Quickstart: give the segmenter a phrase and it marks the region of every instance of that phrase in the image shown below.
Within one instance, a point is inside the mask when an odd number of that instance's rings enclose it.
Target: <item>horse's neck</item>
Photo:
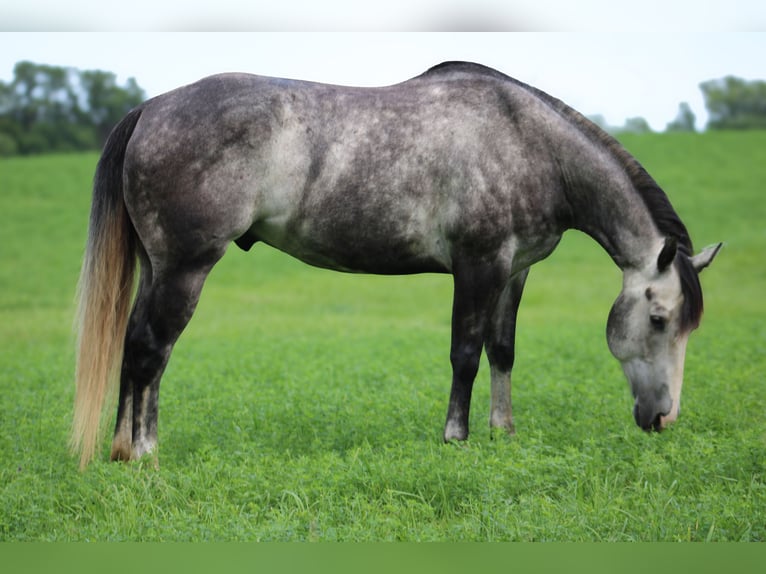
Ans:
[[[569,160],[559,160],[565,175],[567,199],[572,209],[571,227],[584,232],[594,238],[607,252],[621,269],[640,268],[647,264],[663,240],[644,201],[620,161],[607,150],[595,145],[584,150],[580,148],[576,153],[564,154]]]

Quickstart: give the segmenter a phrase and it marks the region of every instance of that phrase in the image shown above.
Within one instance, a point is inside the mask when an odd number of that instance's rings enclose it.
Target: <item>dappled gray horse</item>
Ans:
[[[622,365],[635,398],[634,417],[641,429],[660,429],[678,416],[687,338],[700,321],[703,297],[697,273],[711,262],[720,244],[694,256],[688,232],[658,185],[615,140],[559,100],[491,69],[473,63],[443,63],[404,83],[384,88],[355,88],[237,74],[217,75],[149,100],[129,113],[112,132],[96,170],[88,241],[80,283],[78,356],[73,441],[84,467],[95,454],[100,416],[109,388],[119,380],[119,403],[111,459],[133,460],[156,450],[159,383],[174,344],[193,314],[206,276],[232,241],[246,251],[259,240],[313,265],[343,271],[383,274],[452,273],[454,281],[451,357],[453,376],[444,441],[467,438],[471,392],[483,347],[491,367],[490,426],[512,432],[511,383],[517,310],[530,266],[550,254],[567,228],[580,229],[594,238],[624,272],[623,288],[610,314],[607,327],[608,346]],[[140,261],[138,291],[130,311],[135,261]]]

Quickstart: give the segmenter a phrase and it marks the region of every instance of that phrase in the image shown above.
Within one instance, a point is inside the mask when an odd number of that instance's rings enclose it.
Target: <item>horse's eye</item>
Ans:
[[[658,331],[662,331],[665,329],[666,321],[664,317],[657,315],[650,315],[650,321],[653,328]]]

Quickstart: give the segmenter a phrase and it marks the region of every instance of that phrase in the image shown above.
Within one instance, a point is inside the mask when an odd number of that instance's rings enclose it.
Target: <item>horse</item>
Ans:
[[[689,233],[658,184],[616,140],[560,100],[493,69],[469,62],[444,62],[411,79],[386,87],[360,88],[234,73],[215,75],[148,100],[129,112],[111,132],[96,168],[87,240],[78,287],[76,386],[71,446],[83,469],[94,458],[106,397],[120,388],[110,459],[128,461],[150,455],[156,462],[159,385],[175,343],[192,316],[207,275],[232,242],[245,251],[260,241],[312,265],[344,272],[383,274],[449,273],[454,281],[450,354],[452,377],[443,441],[466,440],[472,389],[483,349],[489,359],[491,388],[490,427],[513,434],[511,379],[517,313],[530,266],[550,255],[567,229],[578,229],[595,239],[623,272],[623,287],[608,316],[606,333],[609,350],[621,363],[634,398],[633,418],[643,430],[662,430],[678,417],[687,339],[700,322],[704,304],[698,273],[712,262],[722,244],[713,245],[694,255]]]

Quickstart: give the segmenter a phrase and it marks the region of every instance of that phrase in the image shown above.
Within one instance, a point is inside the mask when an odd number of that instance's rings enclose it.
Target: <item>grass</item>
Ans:
[[[517,437],[491,441],[487,427],[489,392],[487,365],[483,364],[474,392],[471,439],[463,446],[440,444],[449,387],[450,278],[441,276],[391,277],[350,276],[313,269],[258,244],[249,254],[233,248],[211,274],[196,315],[177,346],[162,383],[159,472],[143,464],[109,464],[107,440],[100,459],[81,474],[66,448],[73,392],[73,299],[88,214],[90,182],[97,156],[79,155],[0,160],[0,181],[0,540],[198,541],[203,540],[528,540],[587,541],[765,540],[766,382],[765,266],[766,210],[761,184],[766,178],[766,133],[712,133],[626,137],[625,142],[667,191],[699,247],[724,239],[728,245],[704,276],[707,315],[688,345],[683,414],[676,425],[662,434],[644,434],[634,426],[627,384],[605,345],[604,328],[608,311],[620,287],[620,272],[592,240],[571,231],[551,258],[533,268],[521,310],[513,386]]]

